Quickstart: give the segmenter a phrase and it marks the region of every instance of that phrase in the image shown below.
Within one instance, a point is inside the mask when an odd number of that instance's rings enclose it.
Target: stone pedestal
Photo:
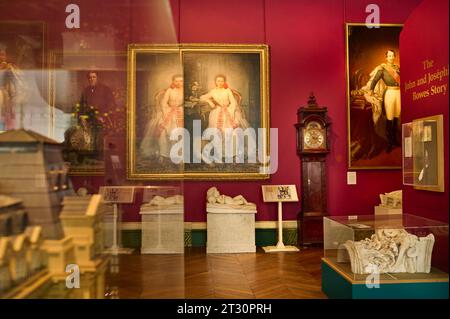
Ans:
[[[222,205],[213,205],[207,204],[207,253],[239,253],[256,252],[255,237],[255,220],[256,208],[239,209],[239,206],[235,209],[227,207],[219,207]]]
[[[375,215],[393,215],[402,214],[402,208],[391,208],[380,206],[376,206],[375,205],[374,210]]]
[[[155,206],[151,205],[143,205],[140,212],[142,220],[141,223],[142,230],[141,249],[141,254],[180,254],[184,253],[184,220],[183,205],[181,204],[164,206],[160,205]]]

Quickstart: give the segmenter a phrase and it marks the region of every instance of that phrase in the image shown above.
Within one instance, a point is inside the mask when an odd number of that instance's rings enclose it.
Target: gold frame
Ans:
[[[262,180],[270,178],[268,167],[265,166],[267,173],[219,173],[188,172],[172,173],[159,172],[153,173],[138,173],[135,171],[136,155],[135,145],[136,135],[135,121],[136,117],[136,108],[135,101],[136,81],[135,77],[136,63],[136,53],[150,52],[167,53],[179,52],[181,66],[183,62],[183,52],[255,53],[260,54],[260,90],[261,98],[260,115],[261,127],[266,129],[266,137],[267,145],[263,151],[266,156],[270,156],[270,104],[269,81],[269,49],[268,45],[262,44],[227,44],[209,43],[207,44],[191,43],[185,44],[129,44],[128,49],[128,89],[127,122],[127,179],[132,180]]]
[[[85,57],[103,57],[107,56],[116,57],[122,57],[126,62],[127,54],[125,51],[91,51],[83,52],[73,51],[51,50],[48,55],[48,64],[49,68],[48,73],[48,102],[51,109],[50,111],[51,117],[51,126],[48,133],[53,137],[55,134],[55,126],[56,80],[55,72],[57,69],[57,59],[62,56]],[[70,168],[68,175],[71,176],[105,176],[105,167],[102,169],[76,169]],[[113,69],[103,69],[103,71],[116,71]],[[70,71],[82,71],[82,69],[78,70],[72,69],[67,69]],[[88,67],[84,69],[88,72]],[[125,68],[122,72],[126,72]]]
[[[368,25],[384,27],[403,27],[403,24],[377,24],[355,23],[345,23],[346,50],[346,93],[347,115],[347,159],[348,157],[347,163],[348,169],[353,170],[394,170],[401,169],[401,166],[360,166],[356,167],[352,166],[351,159],[351,142],[350,119],[350,89],[349,85],[350,81],[349,68],[349,27],[354,26],[366,26]]]
[[[444,158],[444,137],[443,114],[414,119],[413,122],[428,121],[436,121],[436,130],[437,162],[437,185],[429,186],[431,185],[419,185],[414,182],[414,189],[420,190],[424,190],[436,192],[445,192],[445,179],[444,175],[445,171]],[[415,172],[415,165],[414,170]]]

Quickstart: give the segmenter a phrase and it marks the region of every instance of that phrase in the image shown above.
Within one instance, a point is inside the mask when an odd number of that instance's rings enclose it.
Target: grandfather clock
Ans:
[[[327,216],[327,197],[326,156],[329,152],[329,128],[331,123],[327,115],[327,108],[318,106],[314,95],[311,93],[306,107],[300,107],[297,112],[298,121],[295,125],[297,133],[297,153],[301,160],[301,174],[302,178],[301,193],[301,211],[298,216],[298,231],[299,245],[316,244],[323,243],[323,216]]]

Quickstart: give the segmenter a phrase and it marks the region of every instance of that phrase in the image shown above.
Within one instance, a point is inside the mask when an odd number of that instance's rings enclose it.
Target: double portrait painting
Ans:
[[[128,177],[139,179],[191,179],[259,179],[268,178],[267,174],[261,173],[261,164],[256,160],[258,151],[268,155],[268,146],[258,147],[262,139],[266,140],[269,128],[268,73],[268,51],[265,45],[206,45],[192,44],[172,46],[130,45],[128,66],[129,78],[128,103]],[[227,132],[231,132],[231,151],[228,155],[223,151]],[[238,129],[245,133],[242,137],[243,144],[239,146],[236,134]],[[219,134],[221,143],[210,146],[216,138],[215,131]],[[180,154],[183,160],[175,160]],[[264,129],[262,136],[258,132]]]

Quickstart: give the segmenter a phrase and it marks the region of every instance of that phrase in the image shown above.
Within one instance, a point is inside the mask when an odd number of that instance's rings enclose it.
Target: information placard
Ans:
[[[99,188],[99,192],[102,196],[103,201],[107,203],[134,203],[134,197],[135,191],[134,187],[130,186],[103,186]]]
[[[295,185],[262,185],[262,189],[263,199],[264,202],[298,202],[298,197]]]

